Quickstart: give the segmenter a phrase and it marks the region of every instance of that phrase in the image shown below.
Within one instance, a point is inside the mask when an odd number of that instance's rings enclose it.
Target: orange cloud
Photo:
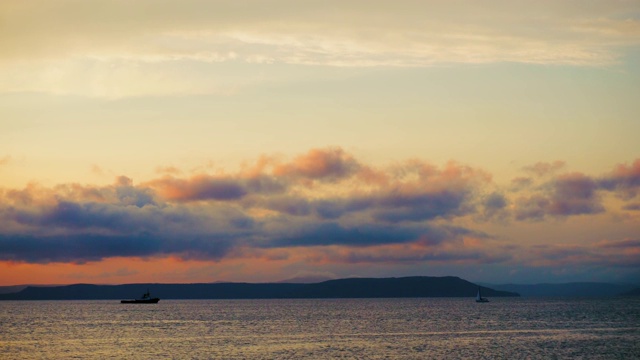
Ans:
[[[188,179],[182,179],[171,177],[167,177],[149,182],[148,185],[154,188],[159,192],[161,196],[169,200],[186,201],[209,200],[217,200],[222,201],[239,199],[243,197],[247,194],[247,190],[237,180],[227,177],[215,177],[204,175],[198,175]]]
[[[607,211],[601,202],[605,192],[636,191],[636,175],[640,174],[640,160],[630,165],[621,165],[602,177],[573,173],[549,176],[544,183],[522,189],[505,189],[494,183],[486,171],[454,162],[439,166],[417,159],[376,167],[363,163],[339,148],[311,150],[289,162],[263,156],[254,165],[242,167],[237,173],[213,174],[202,173],[189,177],[165,176],[140,184],[125,176],[118,176],[112,185],[98,186],[72,183],[46,187],[32,183],[21,189],[0,189],[0,261],[64,269],[57,265],[87,266],[89,277],[115,279],[119,276],[144,277],[147,272],[139,265],[115,265],[114,259],[130,259],[135,263],[144,259],[184,272],[185,279],[193,264],[198,264],[193,277],[218,274],[217,264],[235,265],[238,278],[251,272],[243,264],[255,264],[274,276],[283,268],[297,264],[296,272],[314,264],[313,271],[324,271],[323,266],[349,266],[379,263],[412,266],[420,264],[505,264],[526,246],[518,246],[516,238],[512,249],[495,241],[496,221],[502,224],[510,220],[540,220],[550,217],[588,216]],[[565,247],[531,248],[530,257],[519,256],[531,265],[585,262],[592,265],[620,263],[635,266],[631,256],[638,251],[633,242],[572,247],[561,241]],[[92,264],[114,264],[101,272]],[[180,278],[165,272],[165,278]]]
[[[312,149],[307,153],[296,158],[293,162],[277,165],[274,169],[274,174],[278,176],[286,176],[297,177],[309,180],[318,180],[335,181],[350,176],[356,172],[360,165],[353,157],[345,152],[340,148],[330,148],[326,149]]]

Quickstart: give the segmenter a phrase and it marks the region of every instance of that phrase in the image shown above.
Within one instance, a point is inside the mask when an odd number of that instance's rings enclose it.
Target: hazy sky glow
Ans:
[[[354,276],[455,275],[479,282],[637,281],[640,272],[640,1],[164,1],[8,0],[0,6],[0,285],[35,283],[119,283],[142,282],[276,281],[297,276],[347,277]]]

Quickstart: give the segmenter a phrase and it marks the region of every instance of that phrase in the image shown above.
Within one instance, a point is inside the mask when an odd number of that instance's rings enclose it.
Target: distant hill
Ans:
[[[300,276],[292,278],[291,278],[279,281],[277,282],[280,283],[307,283],[305,284],[313,283],[317,283],[330,280],[332,280],[335,278],[331,278],[324,276]]]
[[[516,292],[525,297],[591,297],[616,296],[631,290],[636,286],[632,285],[626,285],[606,283],[590,282],[574,282],[572,283],[550,284],[545,283],[529,285],[520,284],[486,285],[498,290]]]
[[[0,294],[15,293],[20,291],[26,288],[29,285],[15,285],[13,286],[0,286]]]
[[[87,300],[110,299],[128,299],[138,297],[148,289],[155,296],[165,299],[266,299],[289,298],[393,298],[416,297],[475,297],[478,285],[456,277],[404,277],[400,278],[354,278],[333,280],[310,284],[278,283],[219,283],[197,284],[145,284],[101,285],[81,284],[51,287],[28,287],[19,292],[10,294],[0,294],[0,300]],[[495,297],[520,296],[516,293],[496,290],[482,287],[483,297]]]
[[[638,287],[631,290],[620,294],[622,296],[640,296],[640,287]]]

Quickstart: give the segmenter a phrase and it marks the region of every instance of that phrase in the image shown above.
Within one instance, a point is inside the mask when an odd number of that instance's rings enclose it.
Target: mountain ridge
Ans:
[[[312,298],[395,298],[418,297],[473,297],[480,286],[485,297],[507,297],[520,296],[516,293],[496,290],[478,285],[455,276],[439,277],[415,276],[411,277],[387,278],[354,278],[338,279],[309,284],[283,283],[204,283],[182,284],[146,283],[132,284],[110,285],[78,284],[49,287],[36,287],[30,286],[17,293],[0,294],[0,300],[103,300],[126,299],[135,297],[149,289],[153,295],[165,299],[259,299]]]

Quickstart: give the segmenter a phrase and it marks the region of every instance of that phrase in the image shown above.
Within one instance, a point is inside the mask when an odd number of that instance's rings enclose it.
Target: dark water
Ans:
[[[236,358],[259,359],[299,358],[320,359],[417,359],[440,358],[446,359],[493,358],[516,359],[533,358],[640,359],[640,299],[494,299],[488,304],[476,304],[473,299],[352,299],[330,300],[229,300],[179,301],[163,300],[157,305],[127,305],[114,301],[42,301],[0,302],[0,359],[41,359],[96,358],[139,359],[162,358],[183,359]]]

